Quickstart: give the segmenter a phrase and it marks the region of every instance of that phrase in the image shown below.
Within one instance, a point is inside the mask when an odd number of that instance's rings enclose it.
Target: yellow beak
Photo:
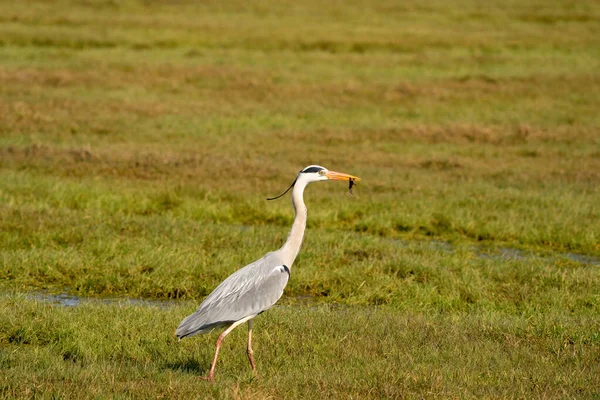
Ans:
[[[328,179],[333,180],[343,180],[348,181],[352,180],[352,181],[356,182],[360,181],[360,178],[355,176],[343,173],[333,171],[329,171],[325,174]]]

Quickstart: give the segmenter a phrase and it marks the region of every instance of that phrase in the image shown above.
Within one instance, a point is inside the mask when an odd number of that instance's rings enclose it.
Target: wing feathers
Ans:
[[[274,253],[270,253],[261,259],[237,271],[226,279],[204,300],[195,313],[185,318],[176,330],[177,337],[181,338],[207,332],[219,326],[228,324],[252,315],[257,315],[266,310],[276,303],[281,296],[289,278],[290,269],[281,263]]]

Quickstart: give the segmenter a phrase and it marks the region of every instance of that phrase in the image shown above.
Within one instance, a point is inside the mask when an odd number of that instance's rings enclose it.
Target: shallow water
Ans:
[[[600,257],[574,253],[536,253],[532,251],[524,250],[508,247],[495,247],[473,246],[469,248],[477,257],[485,259],[485,258],[497,260],[546,260],[550,261],[563,260],[568,260],[573,261],[591,266],[600,266]],[[445,253],[451,253],[456,251],[456,247],[452,244],[448,242],[439,240],[423,241],[422,246],[429,250]],[[398,239],[393,239],[394,243],[401,248],[408,248],[415,243]]]
[[[600,258],[593,256],[571,253],[559,253],[537,254],[533,252],[510,248],[503,247],[494,249],[478,250],[475,251],[476,255],[482,258],[490,258],[498,260],[544,260],[551,261],[566,260],[573,261],[591,266],[600,266]]]
[[[591,265],[600,266],[600,258],[592,256],[579,254],[575,253],[561,253],[562,256],[573,261]]]
[[[69,307],[76,307],[85,304],[94,304],[115,305],[134,306],[149,307],[168,308],[184,302],[189,302],[190,300],[181,301],[179,300],[151,300],[123,297],[113,298],[101,297],[97,298],[93,297],[84,297],[63,293],[58,294],[38,291],[36,292],[27,293],[26,296],[34,300],[49,303],[60,306]],[[303,295],[301,296],[289,297],[282,299],[280,306],[296,305],[311,306],[318,304],[318,300],[315,296]],[[198,300],[198,305],[201,303]]]
[[[66,307],[75,307],[87,303],[120,305],[133,306],[142,306],[146,307],[151,306],[162,308],[166,308],[174,306],[176,303],[172,300],[149,300],[123,297],[117,298],[99,298],[83,297],[67,294],[66,293],[56,294],[44,292],[33,292],[26,295],[35,300],[46,302]]]

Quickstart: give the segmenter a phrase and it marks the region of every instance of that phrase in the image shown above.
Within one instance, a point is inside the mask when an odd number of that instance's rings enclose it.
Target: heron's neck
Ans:
[[[290,269],[299,252],[301,247],[306,226],[307,216],[307,210],[303,198],[303,193],[306,183],[298,182],[295,186],[292,192],[292,201],[295,211],[295,218],[289,235],[286,242],[281,249],[283,256],[285,265]]]

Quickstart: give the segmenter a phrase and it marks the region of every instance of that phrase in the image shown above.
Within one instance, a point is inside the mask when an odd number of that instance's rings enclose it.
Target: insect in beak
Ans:
[[[353,194],[352,189],[355,184],[355,182],[354,178],[350,178],[349,181],[349,194],[353,197],[354,197]]]

